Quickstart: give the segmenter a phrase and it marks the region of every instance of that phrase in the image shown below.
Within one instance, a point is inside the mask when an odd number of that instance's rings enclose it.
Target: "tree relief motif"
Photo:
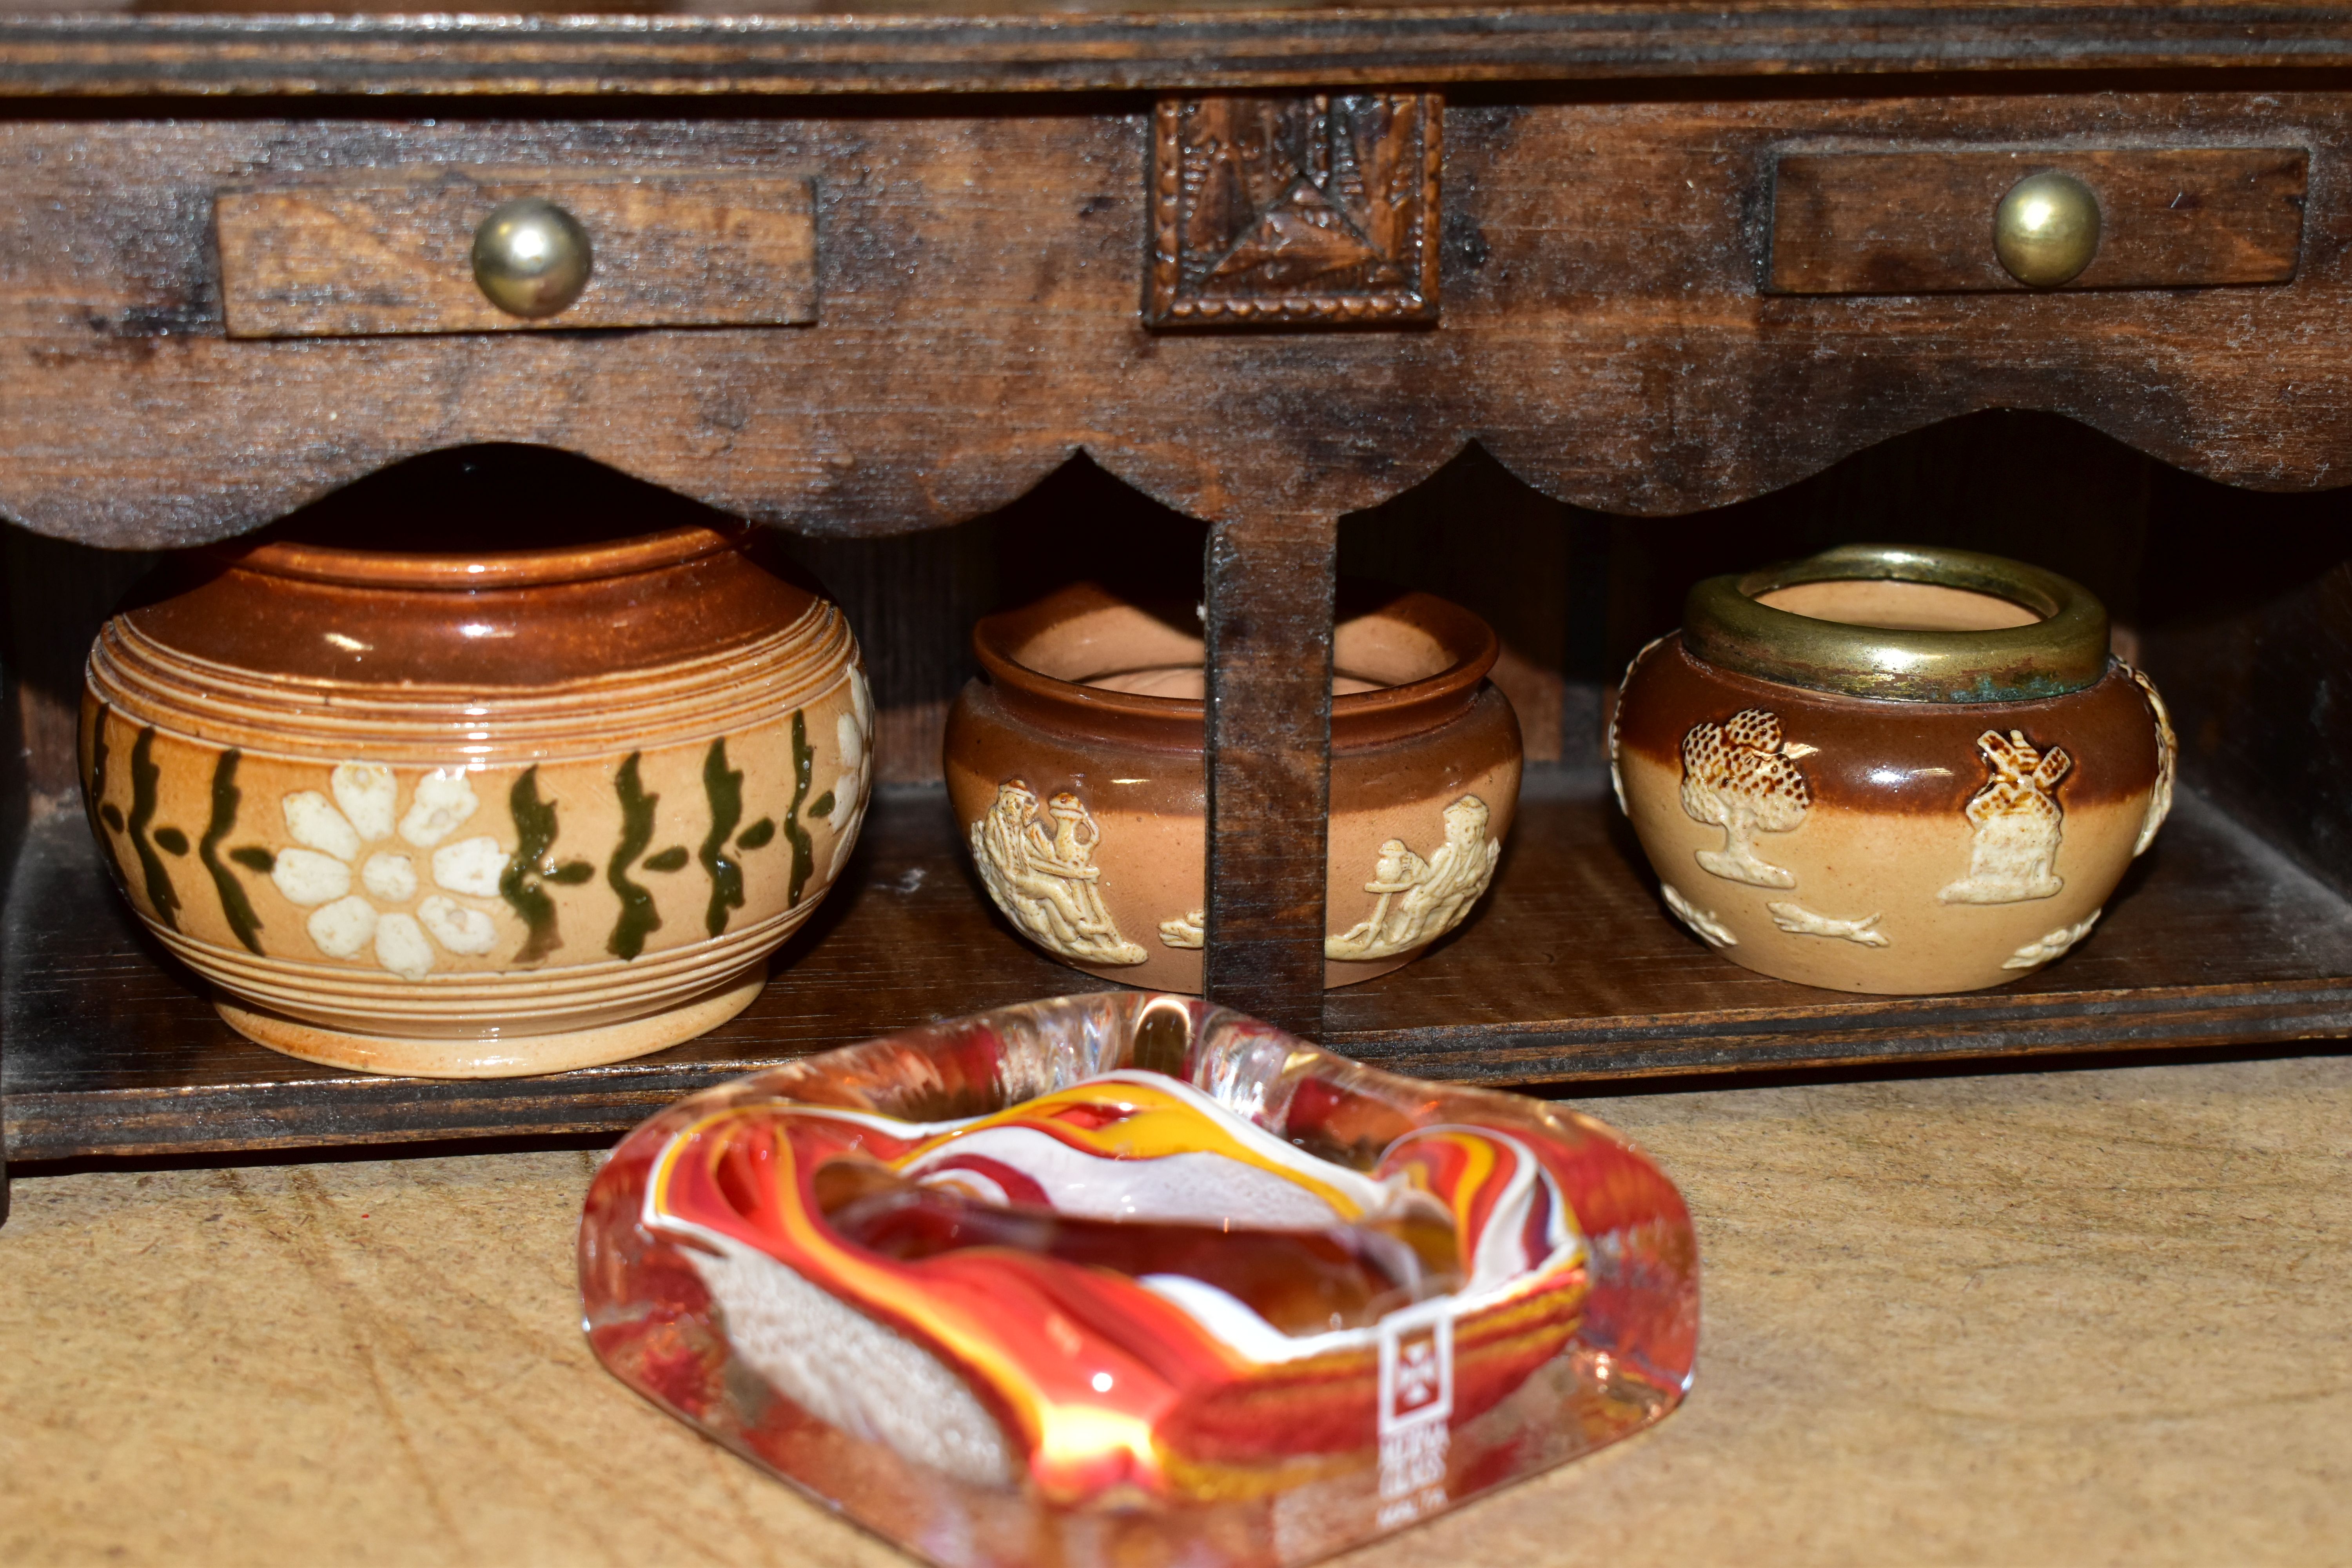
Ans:
[[[1363,886],[1378,899],[1371,915],[1342,934],[1327,938],[1326,955],[1335,961],[1362,961],[1397,956],[1424,945],[1456,926],[1490,883],[1501,846],[1488,839],[1489,807],[1476,795],[1465,795],[1444,809],[1445,840],[1425,861],[1401,839],[1389,839],[1380,847],[1373,878]]]
[[[1796,887],[1794,874],[1763,858],[1754,844],[1759,832],[1787,833],[1802,825],[1811,805],[1810,784],[1795,763],[1818,748],[1785,742],[1777,714],[1749,708],[1723,722],[1703,721],[1687,731],[1680,747],[1684,772],[1680,798],[1687,816],[1725,832],[1724,847],[1696,851],[1697,864],[1715,876],[1753,886],[1785,889]]]
[[[1098,884],[1102,870],[1091,862],[1101,831],[1081,801],[1071,792],[1057,793],[1045,809],[1053,827],[1052,837],[1036,818],[1038,799],[1024,782],[1016,779],[1003,783],[991,809],[969,827],[971,851],[982,879],[997,907],[1026,934],[1055,955],[1085,964],[1126,965],[1146,962],[1146,950],[1123,937],[1104,902]]]
[[[2037,749],[2020,730],[2004,738],[1998,731],[1987,731],[1977,740],[1990,776],[1963,810],[1975,830],[1968,875],[1939,890],[1944,903],[1996,904],[2046,899],[2063,890],[2064,881],[2053,869],[2062,837],[2063,810],[2053,792],[2074,763],[2063,748]]]

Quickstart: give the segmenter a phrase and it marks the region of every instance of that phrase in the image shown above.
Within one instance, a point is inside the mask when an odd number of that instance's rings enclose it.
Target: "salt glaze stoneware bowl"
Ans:
[[[1698,1326],[1697,1248],[1682,1197],[1649,1160],[1601,1123],[1542,1101],[1388,1076],[1316,1049],[1255,1020],[1193,999],[1123,991],[1034,1003],[832,1051],[698,1094],[644,1122],[616,1148],[589,1190],[578,1263],[589,1341],[610,1371],[656,1404],[904,1548],[944,1565],[1265,1565],[1300,1563],[1378,1536],[1630,1435],[1674,1409],[1689,1385]]]
[[[752,528],[696,525],[577,548],[451,554],[383,552],[280,538],[197,552],[101,629],[89,662],[81,722],[81,769],[92,826],[126,897],[160,942],[215,987],[222,1017],[254,1040],[307,1060],[390,1074],[489,1078],[621,1060],[688,1038],[735,1015],[759,992],[769,954],[810,915],[848,856],[869,793],[872,710],[855,639],[840,611]]]
[[[2091,594],[2065,578],[2011,560],[1951,550],[1854,545],[1745,575],[1711,578],[1690,591],[1683,629],[1645,647],[1626,673],[1610,742],[1617,791],[1675,915],[1728,959],[1766,974],[1831,989],[1904,994],[1967,991],[2010,982],[2061,956],[2089,932],[2131,860],[2151,844],[2170,806],[2177,749],[2165,706],[2147,678],[2111,658],[2106,612]]]
[[[950,799],[987,893],[1019,931],[1057,959],[1094,975],[1130,984],[1196,994],[1202,987],[1206,839],[1204,647],[1192,606],[1158,613],[1090,584],[976,623],[971,642],[984,676],[968,684],[949,715],[943,761]],[[1403,966],[1464,920],[1488,885],[1515,812],[1522,764],[1521,737],[1511,704],[1486,678],[1499,651],[1493,631],[1475,614],[1432,595],[1349,587],[1334,636],[1326,986],[1351,984]]]

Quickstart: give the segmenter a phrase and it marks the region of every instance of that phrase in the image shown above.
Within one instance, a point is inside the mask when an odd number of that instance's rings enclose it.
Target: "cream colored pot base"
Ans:
[[[224,1020],[246,1037],[287,1055],[313,1063],[390,1076],[448,1079],[480,1079],[526,1076],[614,1063],[660,1050],[706,1033],[742,1012],[760,993],[768,976],[765,957],[690,1003],[650,1016],[571,1032],[485,1039],[401,1038],[340,1031],[215,996],[215,1007]]]

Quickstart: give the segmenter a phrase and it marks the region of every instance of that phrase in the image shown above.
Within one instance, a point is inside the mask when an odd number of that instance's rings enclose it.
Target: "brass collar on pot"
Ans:
[[[2044,699],[2089,687],[2101,679],[2110,663],[2107,612],[2095,595],[2064,576],[2006,558],[1959,550],[1909,546],[1849,545],[1747,574],[1709,578],[1692,587],[1685,605],[1684,646],[1694,658],[1720,668],[1802,687],[1881,700],[1946,703],[2002,702]],[[2041,618],[2027,626],[1965,630],[1902,629],[1817,618],[1759,603],[1762,596],[1801,584],[1843,581],[1903,582],[1965,590],[2007,601]]]

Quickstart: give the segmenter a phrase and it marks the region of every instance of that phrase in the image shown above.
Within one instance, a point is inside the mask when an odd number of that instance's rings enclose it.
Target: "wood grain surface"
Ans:
[[[2005,269],[1993,249],[1994,210],[2010,187],[2029,175],[2054,170],[2082,180],[2098,199],[2102,221],[2098,252],[2068,289],[2167,288],[2284,283],[2294,277],[2301,245],[2308,157],[2301,148],[2158,148],[1787,154],[1778,160],[1773,184],[1769,289],[1789,294],[1893,294],[2026,288]]]
[[[1652,1433],[1334,1561],[1341,1568],[1485,1564],[1527,1568],[1748,1568],[1757,1563],[2301,1568],[2341,1560],[2352,1515],[2352,1339],[2341,1331],[2352,1276],[2352,1194],[2343,1178],[2352,1058],[2315,1058],[1622,1096],[1577,1102],[1633,1139],[1671,1174],[1691,1208],[1704,1268],[1698,1374],[1689,1402]],[[526,1568],[689,1563],[724,1568],[907,1568],[910,1561],[696,1435],[601,1372],[581,1333],[573,1239],[596,1154],[567,1152],[163,1171],[97,1170],[19,1180],[17,1215],[0,1238],[0,1551],[12,1568],[315,1568],[319,1563]]]
[[[1371,5],[1346,7],[1210,4],[1197,8],[1092,0],[1100,16],[1034,0],[982,0],[967,6],[919,0],[901,15],[741,14],[729,0],[687,0],[651,21],[577,13],[430,17],[354,15],[59,15],[32,0],[13,0],[17,15],[0,24],[0,90],[21,95],[607,94],[667,95],[1209,89],[1609,79],[1709,79],[1970,71],[2084,71],[2199,68],[2339,68],[2352,64],[2352,6],[2246,0],[2186,5],[1896,0],[1696,7],[1663,0],[1521,7]],[[847,11],[897,11],[890,0],[852,0]]]
[[[0,510],[37,530],[119,548],[189,542],[250,528],[403,456],[470,441],[520,441],[572,449],[715,505],[821,535],[902,532],[1001,508],[1078,451],[1163,503],[1203,520],[1286,511],[1341,515],[1398,494],[1475,443],[1549,496],[1617,513],[1672,513],[1775,489],[1896,433],[1989,405],[2051,409],[2172,463],[2241,485],[2320,486],[2352,467],[2352,203],[2329,170],[2352,162],[2352,93],[2262,92],[1552,102],[1447,107],[1443,321],[1424,331],[1154,334],[1139,316],[1148,220],[1149,104],[1075,103],[1057,114],[908,113],[902,102],[824,119],[418,121],[232,117],[130,122],[0,121]],[[786,332],[725,329],[257,341],[227,340],[208,234],[215,189],[278,177],[292,167],[509,166],[658,172],[806,171],[819,181],[821,321]],[[2109,145],[2130,128],[2192,141],[2310,145],[2314,174],[2303,265],[2294,283],[2268,289],[1809,298],[1761,294],[1770,163],[1799,137],[1895,148],[1983,140]]]
[[[1462,930],[1412,966],[1328,994],[1322,1042],[1392,1071],[1503,1085],[2231,1044],[2272,1047],[2352,1034],[2352,906],[2188,791],[2161,838],[2112,901],[2096,934],[2056,965],[1998,990],[1940,998],[1869,997],[1813,990],[1759,976],[1718,958],[1668,917],[1599,775],[1538,770],[1489,897]],[[375,1079],[305,1065],[242,1041],[222,1025],[187,975],[156,955],[100,873],[82,822],[61,816],[37,826],[5,905],[0,1100],[11,1157],[26,1160],[620,1130],[682,1094],[758,1067],[931,1020],[1100,985],[1041,956],[995,919],[971,875],[941,791],[893,791],[877,803],[845,881],[778,960],[771,985],[746,1014],[699,1040],[635,1062],[541,1079],[460,1082]]]
[[[1205,624],[1210,684],[1207,700],[1207,906],[1204,989],[1211,997],[1312,1039],[1322,1037],[1324,1001],[1328,776],[1337,520],[1278,513],[1220,525],[1207,545]]]
[[[224,326],[230,339],[599,328],[775,325],[813,321],[816,314],[814,195],[807,179],[739,174],[718,177],[612,171],[583,177],[562,172],[446,169],[283,186],[223,190],[215,202]],[[470,253],[476,228],[500,204],[529,195],[552,200],[578,220],[590,238],[594,268],[581,297],[556,317],[527,321],[498,310],[475,283]]]

